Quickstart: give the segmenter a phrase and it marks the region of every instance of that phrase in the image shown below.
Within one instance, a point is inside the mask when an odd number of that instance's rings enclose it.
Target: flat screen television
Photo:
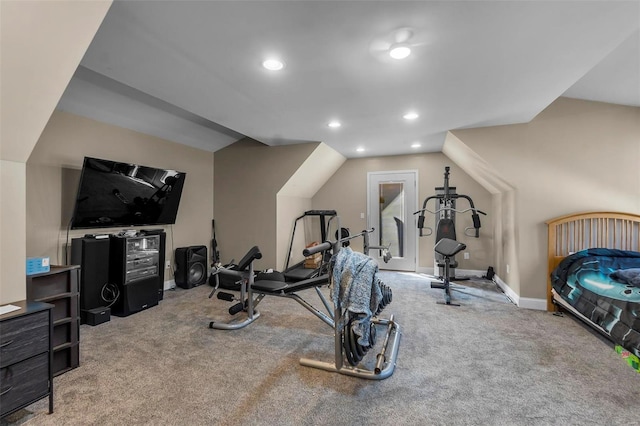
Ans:
[[[119,162],[89,157],[85,157],[79,183],[70,229],[163,225],[175,223],[186,174],[175,170],[157,168],[124,162]]]

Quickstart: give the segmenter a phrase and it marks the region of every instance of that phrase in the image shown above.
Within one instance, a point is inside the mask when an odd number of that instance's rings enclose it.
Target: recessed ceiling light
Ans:
[[[262,63],[263,67],[267,69],[272,71],[276,71],[280,70],[284,68],[284,64],[282,61],[275,59],[267,59]]]
[[[407,120],[414,120],[418,118],[419,116],[420,115],[413,111],[411,112],[407,112],[407,113],[403,115],[403,118]]]
[[[421,147],[421,143],[418,142],[414,142],[411,146],[411,148],[415,148],[413,149]]]
[[[339,121],[335,120],[328,123],[328,126],[332,128],[337,128],[341,127],[341,123]]]
[[[365,150],[365,148],[361,147],[359,147],[355,150],[358,152],[364,152]]]
[[[405,44],[395,44],[390,47],[389,51],[389,55],[391,58],[399,60],[407,57],[411,54],[411,50],[409,46]]]

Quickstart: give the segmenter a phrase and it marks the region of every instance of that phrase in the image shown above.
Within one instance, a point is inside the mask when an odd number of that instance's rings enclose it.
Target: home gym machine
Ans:
[[[464,236],[478,238],[481,225],[480,214],[487,215],[482,211],[476,209],[472,199],[466,195],[456,193],[456,187],[449,185],[450,166],[446,166],[444,176],[444,186],[435,188],[436,194],[428,197],[424,200],[422,209],[413,214],[419,214],[418,221],[419,233],[420,237],[433,235],[433,228],[425,227],[425,212],[434,214],[436,219],[436,243],[434,247],[435,255],[435,263],[439,269],[439,277],[442,281],[435,281],[431,283],[431,287],[445,289],[445,304],[459,306],[451,303],[450,288],[450,281],[458,281],[470,279],[466,277],[456,277],[455,273],[458,263],[455,259],[455,255],[466,248],[465,244],[459,243],[456,238],[455,221],[456,213],[472,212],[473,227],[465,227]],[[461,198],[467,200],[470,207],[463,210],[456,209],[456,201]],[[426,205],[432,199],[437,201],[435,211],[429,210]],[[423,232],[426,228],[428,233]]]
[[[333,242],[329,241],[304,249],[303,256],[311,256],[317,253],[331,253],[327,273],[320,276],[295,282],[287,282],[283,280],[257,279],[254,273],[253,261],[261,258],[262,254],[256,245],[244,257],[251,259],[247,271],[231,271],[242,283],[239,299],[229,293],[219,293],[217,298],[230,301],[239,300],[229,311],[232,315],[244,312],[243,319],[226,323],[213,321],[209,322],[209,329],[236,330],[247,326],[259,318],[260,314],[255,308],[267,295],[293,299],[304,307],[334,330],[335,344],[335,362],[329,363],[306,359],[301,359],[299,364],[363,378],[379,380],[389,377],[395,368],[400,336],[400,326],[393,320],[393,314],[388,320],[376,317],[392,301],[392,293],[390,288],[376,278],[377,263],[367,255],[354,252],[343,244],[354,238],[362,236],[369,249],[385,249],[381,247],[368,247],[368,234],[374,231],[370,229],[355,235],[337,239]],[[363,267],[358,271],[365,270],[374,272],[369,280],[371,298],[367,300],[366,307],[363,313],[346,304],[350,301],[343,298],[352,293],[345,285],[352,285],[347,280],[355,281],[352,273],[345,274],[344,278],[337,275],[336,262],[345,260],[345,256],[356,256],[348,262],[357,264]],[[369,369],[359,366],[366,353],[376,345],[377,326],[386,328],[381,351],[377,354],[373,368]],[[300,296],[298,291],[314,288],[324,306],[327,313],[319,310]],[[320,288],[328,283],[332,289],[333,308],[329,303]],[[218,289],[216,287],[209,295],[210,299]],[[362,275],[361,280],[367,282],[367,277]]]

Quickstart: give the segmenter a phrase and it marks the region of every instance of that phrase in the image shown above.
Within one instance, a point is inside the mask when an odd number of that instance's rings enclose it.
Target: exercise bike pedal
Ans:
[[[431,288],[441,289],[445,289],[446,287],[447,286],[443,283],[437,282],[431,282]]]

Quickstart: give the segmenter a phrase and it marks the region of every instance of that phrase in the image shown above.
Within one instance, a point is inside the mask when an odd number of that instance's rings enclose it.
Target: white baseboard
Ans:
[[[172,290],[176,288],[176,285],[175,280],[171,279],[173,280],[164,281],[163,290]]]
[[[519,303],[520,299],[519,295],[512,290],[498,275],[494,275],[493,279],[495,283],[499,286],[508,298],[517,306],[519,306]]]
[[[547,303],[546,299],[525,298],[521,297],[516,293],[497,275],[495,275],[494,280],[498,286],[502,289],[505,294],[514,304],[521,308],[537,310],[547,310]]]
[[[547,311],[547,299],[524,298],[520,297],[520,304],[517,306],[528,309]]]
[[[456,269],[456,275],[463,277],[465,276],[480,277],[484,276],[486,273],[486,271],[478,270],[457,269]]]
[[[433,267],[417,267],[416,269],[416,273],[421,273],[431,275],[433,275],[434,269]]]

